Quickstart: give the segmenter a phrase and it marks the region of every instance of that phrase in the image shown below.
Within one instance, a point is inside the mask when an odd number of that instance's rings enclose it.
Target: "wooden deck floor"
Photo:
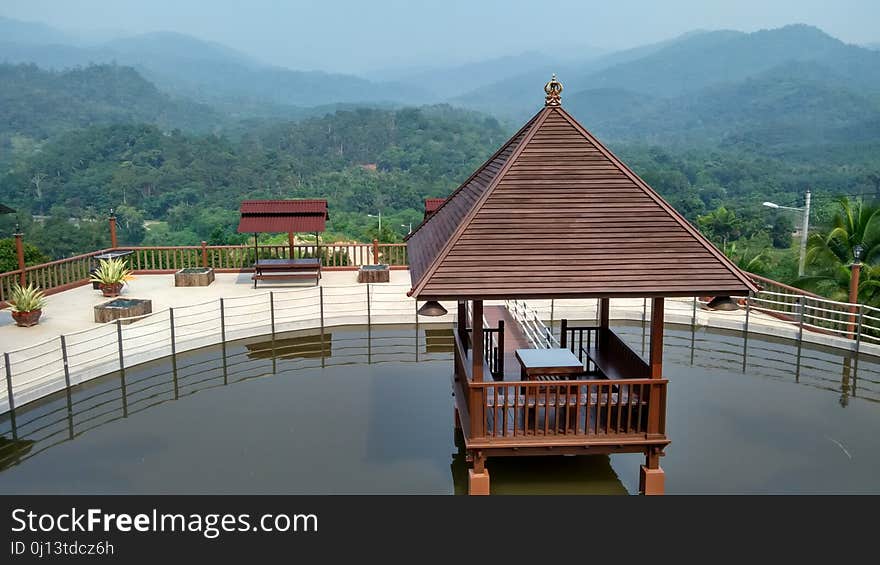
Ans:
[[[510,375],[507,380],[518,380],[520,376],[518,370],[520,365],[514,354],[517,349],[530,348],[532,347],[525,335],[520,325],[513,317],[508,309],[504,306],[484,306],[484,317],[489,327],[497,327],[499,321],[503,320],[505,328],[504,333],[504,366],[506,375]]]

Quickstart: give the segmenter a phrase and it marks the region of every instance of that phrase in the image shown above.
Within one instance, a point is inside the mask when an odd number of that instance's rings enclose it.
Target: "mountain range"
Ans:
[[[742,144],[766,151],[785,152],[807,146],[849,143],[875,144],[880,138],[880,52],[873,46],[849,45],[814,27],[799,24],[754,32],[698,30],[666,41],[610,53],[590,49],[553,55],[531,51],[452,67],[392,69],[372,73],[369,77],[289,69],[268,65],[228,47],[177,33],[159,32],[88,43],[47,26],[0,18],[0,63],[33,63],[54,73],[6,66],[0,78],[25,94],[17,102],[39,104],[41,91],[58,107],[67,95],[81,122],[140,119],[170,127],[200,130],[224,128],[240,118],[295,120],[344,108],[360,106],[396,107],[441,102],[491,114],[513,127],[538,109],[543,101],[542,86],[555,71],[564,85],[563,105],[602,139],[647,144],[711,145]],[[112,102],[119,92],[137,93],[144,102],[136,107]],[[90,92],[88,76],[115,85],[110,92]],[[52,122],[53,110],[47,110],[46,123]],[[59,90],[49,85],[50,80],[65,87]],[[80,71],[57,71],[84,66]]]

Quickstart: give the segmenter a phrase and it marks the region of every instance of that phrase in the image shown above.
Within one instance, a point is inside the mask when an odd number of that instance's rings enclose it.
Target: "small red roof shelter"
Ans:
[[[430,215],[437,211],[437,210],[446,200],[446,198],[426,198],[425,201],[424,219],[426,220]]]

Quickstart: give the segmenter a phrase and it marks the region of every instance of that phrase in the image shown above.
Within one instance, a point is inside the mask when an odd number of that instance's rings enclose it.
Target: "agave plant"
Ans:
[[[108,285],[123,284],[132,279],[132,271],[128,267],[124,260],[115,258],[101,261],[95,272],[90,276],[91,280],[104,285]]]
[[[12,289],[9,301],[13,312],[30,312],[42,310],[46,303],[46,298],[43,292],[37,287],[31,284],[25,287],[15,284]]]

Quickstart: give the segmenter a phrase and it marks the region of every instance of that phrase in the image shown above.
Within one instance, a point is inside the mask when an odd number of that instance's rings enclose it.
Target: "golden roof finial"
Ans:
[[[561,92],[563,91],[563,87],[562,83],[558,81],[555,73],[553,73],[551,80],[545,84],[544,90],[546,94],[545,101],[545,106],[561,106]]]

